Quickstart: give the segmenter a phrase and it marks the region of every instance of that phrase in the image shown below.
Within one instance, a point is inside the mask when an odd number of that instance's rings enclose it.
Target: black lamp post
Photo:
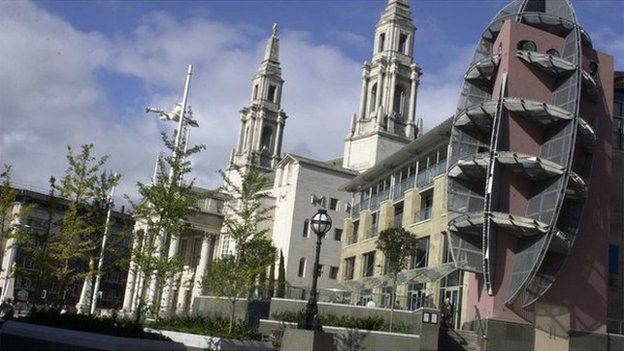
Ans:
[[[324,236],[330,229],[332,225],[332,221],[326,210],[319,209],[317,213],[312,217],[310,222],[312,231],[317,235],[316,249],[314,265],[314,270],[312,284],[311,295],[306,307],[306,311],[298,325],[298,329],[304,329],[309,330],[322,331],[322,327],[318,320],[317,295],[317,281],[319,273],[319,260],[321,244],[321,241]]]

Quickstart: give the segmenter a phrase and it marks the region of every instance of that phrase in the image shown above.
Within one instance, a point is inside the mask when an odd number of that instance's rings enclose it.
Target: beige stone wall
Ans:
[[[406,191],[403,200],[403,227],[419,238],[429,237],[428,266],[432,267],[441,264],[444,258],[443,254],[446,224],[446,178],[443,174],[434,179],[433,183],[421,189],[415,188]],[[353,222],[350,218],[345,221],[345,233],[341,255],[341,269],[344,273],[344,259],[356,256],[354,274],[354,279],[362,278],[363,271],[363,254],[376,250],[377,236],[365,239],[366,232],[372,226],[371,210],[365,210],[360,213],[359,221],[358,240],[355,244],[347,244],[348,236],[352,234],[353,228]],[[394,203],[391,199],[380,204],[378,211],[379,231],[392,226],[394,215]],[[432,218],[420,221],[420,211],[422,198],[421,193],[433,190]],[[436,305],[440,297],[440,282],[427,283],[427,289],[433,296],[433,300]],[[376,255],[376,262],[375,275],[383,274],[384,257],[379,251]],[[407,292],[407,285],[397,287],[397,293],[404,296]],[[376,289],[375,293],[380,293],[380,289]],[[341,279],[345,278],[341,274]]]

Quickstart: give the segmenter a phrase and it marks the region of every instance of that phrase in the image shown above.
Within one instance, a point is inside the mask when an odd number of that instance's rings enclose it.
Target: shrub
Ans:
[[[33,308],[29,316],[14,319],[16,321],[65,329],[124,337],[165,340],[171,340],[159,334],[145,332],[142,325],[129,319],[117,319],[110,317],[100,317],[81,314],[60,314],[59,310],[53,309],[46,311],[37,311]]]
[[[243,340],[260,340],[262,335],[255,329],[251,329],[243,322],[239,320],[235,322],[231,333],[228,332],[229,326],[229,322],[227,319],[206,317],[207,316],[196,316],[190,317],[175,316],[164,318],[157,321],[150,322],[148,326],[155,329],[168,330],[211,336]]]
[[[318,319],[322,325],[355,329],[371,330],[376,331],[386,331],[389,329],[383,317],[378,316],[360,317],[354,317],[341,315],[327,314],[321,314]],[[289,311],[278,312],[271,315],[271,319],[287,322],[298,323],[303,316],[305,310],[302,310],[297,312]],[[392,327],[394,332],[404,332],[408,331],[408,327],[403,324],[396,324]]]

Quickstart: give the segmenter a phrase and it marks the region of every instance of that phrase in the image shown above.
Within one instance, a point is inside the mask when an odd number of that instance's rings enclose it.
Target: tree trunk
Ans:
[[[229,333],[230,335],[233,331],[233,329],[235,321],[235,312],[236,300],[236,296],[232,301],[231,299],[231,305],[232,303],[230,314],[229,329]]]
[[[391,296],[391,306],[390,315],[389,328],[389,332],[392,332],[393,328],[393,316],[395,307],[396,299],[396,289],[397,285],[396,280],[396,275],[395,273],[395,277],[393,280],[393,284]]]

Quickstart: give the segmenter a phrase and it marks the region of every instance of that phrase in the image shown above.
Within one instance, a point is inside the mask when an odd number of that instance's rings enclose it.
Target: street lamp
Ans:
[[[317,236],[316,249],[311,294],[310,298],[307,304],[305,313],[298,325],[298,329],[312,330],[317,331],[322,331],[322,327],[319,322],[318,318],[317,295],[317,281],[319,273],[319,260],[321,244],[321,240],[330,229],[332,225],[332,221],[326,210],[319,209],[317,213],[311,218],[310,225],[312,230]]]

